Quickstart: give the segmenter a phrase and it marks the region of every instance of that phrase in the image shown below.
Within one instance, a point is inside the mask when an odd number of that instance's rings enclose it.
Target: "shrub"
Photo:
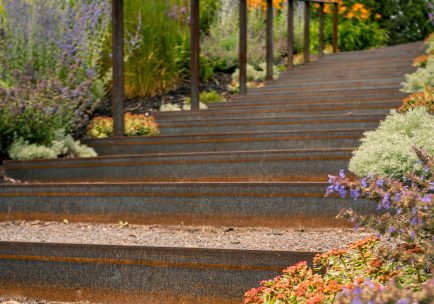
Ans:
[[[434,90],[431,88],[427,87],[423,92],[419,92],[413,93],[403,100],[404,104],[400,107],[400,111],[407,111],[407,110],[419,107],[424,107],[432,114],[434,114]]]
[[[147,136],[156,135],[159,133],[158,126],[155,120],[152,116],[140,115],[136,115],[129,113],[125,113],[125,130],[124,134],[127,136]],[[95,117],[89,127],[88,135],[93,138],[104,138],[112,136],[113,132],[113,122],[112,118],[108,117]]]
[[[359,241],[340,250],[336,249],[326,253],[317,255],[314,259],[316,274],[305,262],[301,262],[284,270],[282,275],[272,280],[262,281],[260,288],[254,288],[245,293],[244,303],[284,304],[289,303],[411,303],[397,301],[401,299],[428,301],[420,303],[431,303],[433,299],[432,276],[434,249],[433,243],[434,229],[434,181],[427,178],[434,175],[434,158],[423,150],[414,148],[418,158],[425,167],[425,173],[421,178],[411,174],[407,174],[409,181],[405,186],[401,181],[370,176],[354,182],[347,179],[342,169],[338,176],[330,176],[330,185],[327,189],[327,195],[337,192],[344,198],[349,192],[352,198],[367,197],[373,201],[382,212],[376,215],[362,216],[356,214],[351,210],[343,210],[339,216],[367,229],[374,229],[378,232],[376,236]]]
[[[224,102],[226,101],[225,97],[219,94],[218,92],[211,90],[212,91],[200,92],[199,97],[200,103],[203,103],[203,105],[201,108],[207,109],[206,104],[209,103],[213,103]],[[187,96],[184,100],[184,106],[187,105],[191,105],[191,98]]]
[[[97,155],[93,149],[79,143],[79,141],[75,141],[70,135],[65,135],[64,130],[56,131],[55,137],[51,145],[47,146],[34,144],[29,144],[29,142],[21,138],[20,138],[13,142],[9,151],[9,156],[14,160],[50,159],[61,157],[95,157]]]
[[[426,67],[419,67],[415,73],[411,74],[405,74],[406,82],[402,83],[403,87],[402,91],[409,93],[423,91],[425,87],[434,87],[434,58],[429,58],[426,63]]]
[[[390,178],[400,179],[408,172],[418,174],[422,174],[423,167],[418,163],[416,154],[412,150],[412,146],[422,147],[431,153],[434,153],[434,117],[433,115],[429,114],[425,108],[417,108],[401,114],[394,111],[380,125],[378,129],[365,133],[362,140],[362,144],[357,150],[353,152],[353,156],[350,162],[349,169],[358,176],[365,176],[369,174],[376,174],[383,177],[389,176]]]

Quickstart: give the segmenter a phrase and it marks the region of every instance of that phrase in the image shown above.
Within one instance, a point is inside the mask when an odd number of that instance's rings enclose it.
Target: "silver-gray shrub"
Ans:
[[[407,111],[406,113],[400,113],[393,111],[380,125],[376,130],[367,132],[364,135],[361,146],[353,152],[353,156],[350,162],[349,169],[358,176],[362,177],[372,174],[378,175],[382,177],[390,177],[394,179],[402,179],[406,173],[422,174],[423,167],[418,161],[417,156],[412,149],[413,146],[422,148],[432,154],[434,153],[434,116],[428,113],[426,109],[422,107]]]

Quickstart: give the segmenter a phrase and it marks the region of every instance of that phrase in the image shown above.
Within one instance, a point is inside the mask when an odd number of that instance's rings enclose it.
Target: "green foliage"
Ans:
[[[206,91],[200,93],[199,98],[201,105],[201,109],[205,109],[207,108],[206,104],[209,103],[213,103],[224,102],[227,100],[221,95],[215,91]],[[187,96],[184,100],[184,104],[187,105],[191,105],[191,98]]]
[[[200,93],[200,101],[205,103],[212,103],[225,102],[226,100],[224,97],[217,92],[215,91],[208,91]]]
[[[388,32],[390,36],[389,42],[392,44],[404,43],[421,40],[434,30],[434,28],[428,17],[429,10],[424,0],[384,0],[380,1],[370,0],[361,0],[358,2],[370,2],[375,8],[376,13],[382,14],[382,18],[379,21],[380,26]]]
[[[353,156],[350,162],[349,169],[358,176],[365,176],[369,174],[374,174],[385,177],[388,176],[392,178],[399,179],[409,172],[417,174],[421,174],[423,169],[419,163],[416,155],[412,150],[412,146],[421,147],[434,154],[434,116],[428,113],[425,108],[418,108],[401,114],[394,111],[380,125],[378,129],[365,133],[362,140],[362,144],[357,150],[353,152]]]
[[[342,169],[338,176],[329,176],[330,185],[327,189],[327,195],[337,192],[344,198],[349,190],[352,198],[368,198],[377,205],[378,210],[385,211],[374,215],[359,215],[350,210],[343,210],[337,218],[344,218],[369,231],[378,231],[376,235],[349,245],[342,249],[334,249],[328,252],[316,255],[314,259],[314,269],[308,267],[306,262],[301,262],[284,270],[282,275],[271,280],[261,281],[261,286],[247,291],[244,296],[244,304],[334,303],[351,304],[360,303],[432,303],[434,296],[432,273],[434,253],[433,235],[434,231],[434,194],[434,180],[430,179],[434,174],[434,157],[423,150],[414,148],[419,160],[425,168],[425,173],[420,177],[408,174],[409,179],[405,185],[400,181],[375,177],[364,178],[358,182],[347,179]]]
[[[249,64],[247,66],[247,81],[250,82],[254,81],[255,82],[261,82],[265,81],[266,77],[266,63],[263,62],[257,66],[253,66]],[[232,75],[232,79],[235,83],[239,81],[239,69],[236,69],[234,73]],[[277,66],[273,66],[273,78],[277,78],[279,74],[279,69]]]
[[[434,87],[434,58],[430,58],[426,63],[426,67],[419,67],[413,74],[409,74],[405,75],[406,81],[402,84],[403,86],[402,91],[409,93],[423,91],[425,87]]]
[[[14,160],[22,160],[45,159],[51,159],[61,157],[96,157],[97,155],[93,149],[79,143],[79,141],[75,141],[70,135],[65,135],[64,130],[59,130],[55,132],[55,137],[51,144],[47,146],[43,145],[31,144],[27,141],[21,138],[16,139],[12,144],[9,151],[9,156]]]
[[[382,46],[386,44],[388,40],[388,36],[385,30],[383,30],[377,22],[367,21],[354,20],[342,20],[339,24],[338,44],[338,48],[343,51],[350,51],[368,49],[368,48]]]

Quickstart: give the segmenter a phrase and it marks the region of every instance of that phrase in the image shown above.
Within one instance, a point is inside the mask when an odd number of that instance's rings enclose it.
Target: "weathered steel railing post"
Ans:
[[[319,56],[320,58],[324,56],[324,3],[320,3],[319,12]]]
[[[113,136],[124,136],[124,108],[123,104],[124,94],[124,47],[123,32],[124,28],[123,23],[123,0],[112,0],[112,65],[113,63],[112,71],[113,75],[112,94],[112,104],[113,126]]]
[[[294,0],[288,0],[288,13],[287,18],[288,18],[287,22],[288,28],[288,39],[287,43],[288,63],[288,69],[292,69],[293,65],[293,61],[294,57],[293,52],[294,54]]]
[[[199,100],[200,62],[200,27],[199,20],[200,16],[199,5],[200,0],[190,0],[190,66],[191,88],[191,110],[194,111],[199,110]]]
[[[305,1],[305,15],[304,34],[304,63],[306,64],[310,62],[310,3],[309,1]]]
[[[266,79],[268,80],[272,80],[273,78],[273,9],[272,0],[267,0],[267,10],[266,31]]]
[[[334,3],[333,6],[333,39],[332,37],[333,51],[335,53],[337,53],[338,34],[338,3]]]
[[[239,82],[240,94],[247,94],[247,0],[240,0],[239,15],[240,13],[239,20],[240,25],[239,40]]]

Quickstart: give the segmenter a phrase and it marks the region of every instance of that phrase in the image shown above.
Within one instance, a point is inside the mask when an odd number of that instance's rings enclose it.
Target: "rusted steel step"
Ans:
[[[22,161],[5,161],[4,166],[5,174],[14,179],[24,181],[55,182],[73,182],[96,181],[100,182],[119,181],[163,182],[224,181],[248,181],[252,182],[273,181],[322,181],[327,180],[327,174],[347,167],[351,154],[351,149],[339,149],[270,150],[223,152],[214,152],[132,155],[75,159],[65,159]]]
[[[263,96],[254,97],[249,95],[245,97],[235,99],[231,102],[217,103],[208,104],[209,109],[238,108],[253,108],[256,106],[279,106],[302,105],[309,105],[326,103],[346,104],[346,105],[354,103],[369,102],[373,102],[377,101],[379,105],[384,102],[395,102],[400,101],[408,95],[408,94],[397,92],[393,94],[388,93],[384,94],[367,95],[341,96],[327,96],[327,95],[315,97],[306,97],[308,98],[287,96],[283,94],[279,96],[261,95]]]
[[[357,79],[353,80],[327,81],[320,82],[316,81],[307,83],[305,82],[295,83],[291,81],[286,82],[280,81],[273,82],[268,84],[263,87],[259,88],[255,88],[249,89],[249,93],[260,91],[264,91],[273,90],[277,89],[283,91],[294,91],[294,92],[305,89],[311,89],[320,90],[338,88],[348,88],[357,89],[373,87],[378,87],[386,85],[391,85],[395,86],[402,81],[404,81],[404,77],[402,75],[399,77],[377,78],[373,78],[361,80]]]
[[[297,71],[302,74],[311,74],[315,71],[324,71],[324,73],[331,74],[343,73],[348,72],[353,73],[360,69],[364,69],[360,72],[365,73],[371,71],[380,71],[383,69],[388,69],[392,70],[397,69],[405,69],[411,66],[412,60],[413,57],[409,57],[384,63],[380,61],[374,61],[358,63],[357,64],[337,63],[334,62],[328,63],[325,61],[303,66],[297,69],[292,72],[291,71],[285,72],[287,76]]]
[[[360,139],[366,130],[360,129],[349,129],[345,130],[335,129],[324,130],[304,131],[253,132],[225,133],[203,134],[169,135],[164,135],[148,137],[137,137],[94,139],[86,141],[86,144],[94,148],[99,156],[156,153],[208,152],[221,151],[241,151],[262,150],[265,146],[268,150],[289,149],[308,149],[329,147],[340,148],[357,147],[360,143]]]
[[[375,214],[376,206],[368,201],[349,199],[345,200],[335,196],[324,198],[327,183],[307,183],[299,182],[295,183],[109,183],[0,185],[0,221],[23,220],[62,221],[67,218],[70,222],[117,223],[121,220],[131,224],[196,225],[251,227],[283,227],[300,228],[349,227],[349,222],[334,219],[341,209],[350,208],[362,214]]]
[[[397,84],[393,86],[370,88],[341,88],[337,87],[333,89],[319,90],[308,90],[306,93],[306,90],[290,90],[283,92],[277,90],[267,91],[262,92],[260,91],[250,93],[247,97],[250,98],[261,98],[261,96],[274,97],[281,98],[282,96],[292,98],[308,98],[325,97],[330,98],[341,97],[339,98],[358,96],[363,95],[367,96],[371,95],[375,96],[377,95],[394,94],[399,93],[400,84]]]
[[[275,95],[279,94],[290,95],[303,94],[304,96],[306,91],[315,92],[315,95],[328,94],[336,94],[336,92],[341,92],[346,95],[349,92],[356,92],[367,91],[367,95],[374,90],[394,90],[398,91],[402,87],[397,80],[397,82],[388,85],[382,84],[373,84],[350,86],[340,85],[326,86],[318,86],[312,87],[308,86],[304,87],[293,87],[289,88],[285,85],[279,86],[275,85],[271,87],[264,86],[263,88],[251,90],[249,93],[250,95],[261,94]],[[306,94],[306,96],[310,96],[310,94]]]
[[[394,81],[401,82],[404,77],[402,71],[396,71],[392,73],[376,73],[376,75],[360,75],[356,77],[358,78],[345,77],[338,75],[333,75],[325,79],[319,75],[315,78],[311,76],[307,83],[305,78],[300,77],[296,77],[296,74],[289,76],[283,76],[280,78],[272,80],[268,80],[264,82],[265,87],[273,85],[304,86],[309,87],[313,87],[317,85],[321,85],[342,84],[349,84],[357,82],[374,81],[379,80],[394,79]],[[409,71],[413,71],[415,69],[408,69]],[[254,89],[249,89],[250,91]]]
[[[298,115],[309,114],[313,115],[330,114],[347,114],[351,113],[366,114],[381,114],[388,113],[392,108],[396,108],[402,105],[402,101],[398,100],[386,101],[375,101],[365,101],[346,103],[342,102],[338,103],[329,102],[309,104],[311,103],[291,105],[277,105],[279,106],[265,104],[256,106],[251,109],[244,107],[239,108],[235,107],[231,108],[212,108],[198,112],[186,111],[162,112],[157,112],[153,113],[159,122],[164,122],[164,120],[183,119],[187,120],[194,119],[225,118],[232,118],[245,117],[254,115],[256,117]]]
[[[73,301],[89,301],[97,303],[194,303],[225,304],[240,303],[244,292],[262,280],[279,274],[282,269],[301,260],[312,261],[316,252],[264,251],[217,249],[181,248],[71,244],[0,242],[0,294],[14,296],[13,292],[20,292],[21,296],[45,298],[50,300]]]
[[[323,70],[315,66],[316,64],[309,65],[291,70],[282,72],[279,79],[286,78],[300,78],[300,79],[304,76],[309,79],[314,78],[320,79],[319,75],[326,75],[331,78],[347,78],[356,79],[359,77],[363,77],[372,74],[373,76],[386,75],[389,73],[393,73],[406,71],[415,69],[411,64],[411,60],[407,60],[409,61],[401,65],[393,65],[375,68],[367,69],[363,69],[363,67],[356,68],[344,70],[338,68],[335,70],[330,69],[328,70]],[[338,66],[340,64],[335,64]]]
[[[346,129],[350,128],[369,129],[377,127],[380,121],[384,119],[385,115],[364,115],[354,114],[352,115],[342,115],[288,116],[269,118],[243,119],[242,118],[234,119],[223,119],[199,121],[198,120],[173,122],[166,121],[160,125],[160,132],[162,135],[211,133],[250,132],[305,130],[332,129]]]

